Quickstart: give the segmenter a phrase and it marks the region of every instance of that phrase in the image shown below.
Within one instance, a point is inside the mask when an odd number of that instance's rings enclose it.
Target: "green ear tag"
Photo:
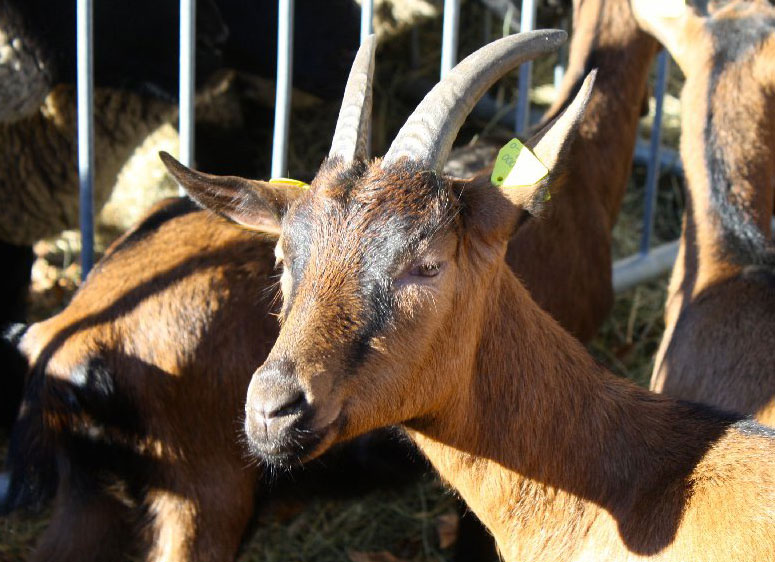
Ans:
[[[285,184],[290,186],[299,187],[304,189],[308,189],[310,185],[298,180],[287,178],[273,178],[269,180],[269,183],[278,184]]]
[[[548,170],[528,148],[515,138],[510,141],[499,151],[490,180],[494,185],[509,188],[531,186],[538,182],[548,175]]]

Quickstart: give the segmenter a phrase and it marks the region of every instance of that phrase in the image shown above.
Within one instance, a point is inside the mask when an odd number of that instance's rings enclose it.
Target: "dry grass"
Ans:
[[[448,523],[455,520],[453,498],[432,476],[402,491],[377,491],[353,501],[311,499],[308,503],[271,504],[262,510],[255,533],[245,546],[239,562],[319,562],[440,561],[449,560],[451,549],[439,546],[439,530],[446,530],[444,543],[455,537]],[[663,328],[662,311],[667,277],[642,285],[618,296],[612,314],[590,347],[595,356],[618,373],[646,385]],[[440,20],[422,22],[418,30],[421,57],[413,69],[408,34],[383,44],[379,51],[374,113],[374,152],[380,155],[414,105],[398,94],[410,76],[436,77],[438,67]],[[40,319],[63,308],[77,285],[79,241],[77,235],[71,234],[38,245],[33,298],[33,319]],[[337,102],[321,102],[293,111],[290,168],[296,178],[309,179],[327,151],[338,108]],[[14,562],[23,560],[46,523],[48,514],[21,514],[0,519],[0,562]],[[634,253],[640,236],[645,170],[635,169],[614,234],[614,255],[618,258]],[[256,178],[269,174],[267,121],[270,111],[259,97],[243,93],[243,115],[253,156],[246,165]],[[682,199],[679,179],[669,176],[661,179],[655,228],[655,243],[678,237]],[[482,43],[483,14],[473,2],[464,3],[464,30],[461,40],[461,53],[466,54]],[[553,60],[538,62],[533,83],[538,86],[551,82]],[[663,136],[670,145],[678,142],[674,119],[668,119],[669,128]],[[498,95],[511,96],[516,85],[516,79],[505,80]],[[676,96],[681,82],[675,69],[671,72],[670,92]],[[463,133],[463,141],[481,127],[485,124],[475,123]],[[5,447],[8,437],[0,434],[0,447]],[[98,246],[103,250],[109,239],[103,237]],[[246,84],[238,79],[236,86],[246,88]],[[495,22],[494,34],[500,26]]]
[[[456,518],[455,505],[452,496],[431,476],[401,491],[376,491],[356,500],[340,501],[314,499],[289,518],[277,514],[287,510],[288,505],[278,506],[259,518],[259,528],[239,558],[239,562],[314,562],[338,562],[350,559],[368,559],[365,555],[387,551],[401,560],[416,562],[447,561],[450,549],[441,549],[439,543],[439,529],[447,520]]]

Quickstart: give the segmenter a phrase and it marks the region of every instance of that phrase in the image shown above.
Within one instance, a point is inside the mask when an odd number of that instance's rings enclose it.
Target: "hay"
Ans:
[[[344,501],[332,501],[314,500],[288,519],[281,514],[287,506],[270,506],[260,518],[260,527],[237,560],[244,562],[345,562],[353,552],[366,553],[389,552],[400,559],[409,562],[428,562],[448,559],[452,548],[440,549],[437,527],[441,517],[455,516],[455,506],[452,496],[431,476],[402,491],[376,491],[356,500]]]

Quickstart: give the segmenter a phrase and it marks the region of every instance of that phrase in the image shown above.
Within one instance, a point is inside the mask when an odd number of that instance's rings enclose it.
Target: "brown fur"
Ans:
[[[379,159],[365,168],[330,162],[283,216],[278,252],[283,261],[283,328],[263,366],[255,373],[248,392],[246,431],[252,450],[268,462],[282,464],[319,455],[336,443],[386,425],[402,423],[419,447],[493,533],[506,560],[654,560],[759,561],[775,557],[775,433],[742,418],[644,391],[598,366],[581,345],[536,304],[506,264],[507,242],[522,220],[523,210],[513,202],[530,202],[543,192],[544,182],[516,190],[474,181],[453,181],[413,167],[410,160],[383,170]],[[547,138],[560,158],[579,121],[559,120]],[[179,177],[197,199],[220,189],[217,179],[207,188]],[[231,216],[245,212],[237,206],[220,210]],[[573,103],[571,115],[583,113],[584,103]],[[585,100],[589,81],[576,97]],[[552,153],[539,142],[535,152]]]
[[[266,373],[287,367],[286,375],[303,389],[309,413],[302,416],[304,430],[316,436],[292,454],[315,457],[334,443],[380,426],[403,422],[420,448],[493,533],[507,560],[622,560],[649,557],[660,560],[763,560],[775,555],[772,504],[775,499],[775,437],[758,426],[740,425],[736,419],[648,393],[606,372],[533,301],[505,264],[506,240],[515,223],[502,196],[494,188],[467,183],[440,195],[434,181],[405,171],[382,173],[375,166],[366,172],[345,203],[329,198],[325,173],[289,211],[282,234],[287,245],[310,240],[304,276],[295,272],[285,291],[285,316],[280,334],[263,368],[255,374],[248,396],[249,411],[265,399],[262,381]],[[431,282],[396,290],[392,320],[368,342],[368,351],[353,365],[349,358],[353,340],[369,320],[369,304],[356,288],[372,252],[385,245],[376,233],[390,229],[390,218],[415,216],[423,209],[447,209],[410,220],[439,233],[420,244],[409,263],[442,262],[446,270]],[[256,451],[274,460],[288,444],[280,441],[255,446]],[[303,216],[310,235],[299,238],[292,225]],[[462,192],[459,207],[449,195]]]
[[[683,107],[681,151],[686,171],[687,202],[678,257],[670,282],[665,316],[666,330],[657,356],[651,386],[655,390],[686,399],[696,400],[755,415],[760,422],[775,425],[775,380],[770,363],[771,350],[775,344],[775,263],[765,241],[770,239],[770,223],[775,195],[775,127],[775,10],[767,2],[734,1],[712,6],[710,13],[688,8],[683,17],[671,21],[651,16],[645,6],[640,17],[646,27],[665,43],[687,76],[682,96]],[[741,247],[738,231],[752,232],[763,239],[760,247]],[[742,21],[742,31],[725,28]]]
[[[587,72],[595,68],[600,69],[587,112],[582,118],[578,137],[569,148],[565,164],[568,173],[552,187],[552,201],[539,220],[525,224],[509,245],[506,259],[528,288],[535,301],[581,341],[592,338],[610,311],[613,301],[611,277],[611,232],[618,216],[622,197],[629,178],[641,105],[647,94],[646,79],[658,44],[636,26],[627,0],[587,0],[574,2],[574,31],[570,47],[570,61],[557,101],[547,113],[542,124],[549,123],[570,101]]]
[[[23,410],[14,428],[10,453],[13,503],[24,504],[56,483],[54,514],[31,559],[37,561],[114,561],[131,552],[143,560],[197,561],[233,559],[251,517],[269,486],[243,445],[244,398],[254,368],[263,362],[277,334],[276,308],[277,286],[273,250],[277,239],[238,228],[183,200],[171,200],[157,206],[136,228],[114,244],[63,313],[29,328],[19,346],[30,364]],[[307,467],[303,475],[294,474],[293,485],[313,493],[350,494],[384,484],[387,470],[394,486],[415,478],[423,463],[414,463],[406,446],[386,443],[385,436],[371,435],[368,441],[325,460],[326,467]],[[247,326],[238,337],[231,334],[232,321]],[[48,466],[56,455],[56,467]]]
[[[525,224],[509,243],[506,260],[528,289],[534,300],[566,329],[582,341],[592,338],[610,311],[613,301],[611,277],[611,231],[617,219],[623,194],[629,178],[641,107],[648,99],[646,81],[658,44],[638,27],[633,17],[628,0],[576,0],[574,4],[574,28],[570,48],[569,65],[556,100],[536,129],[540,130],[553,120],[572,99],[586,73],[596,67],[599,71],[596,85],[581,123],[578,137],[568,149],[566,172],[554,182],[552,204],[547,206],[539,219]],[[458,177],[472,177],[471,171],[490,165],[504,140],[487,152],[481,146],[455,150],[444,171]],[[490,174],[489,169],[478,181],[487,182]]]
[[[64,312],[29,329],[20,343],[32,366],[28,392],[40,384],[39,402],[25,402],[19,424],[32,423],[36,438],[54,444],[60,450],[59,481],[54,516],[31,560],[114,560],[123,540],[133,544],[131,528],[144,535],[152,549],[147,560],[227,560],[233,558],[251,513],[258,471],[246,469],[246,454],[238,443],[240,414],[253,366],[262,361],[278,330],[272,312],[273,241],[234,227],[204,211],[179,212],[161,225],[143,225],[114,244]],[[169,201],[147,220],[154,222],[168,210],[187,204]],[[102,380],[97,370],[86,369],[91,359],[108,371]],[[246,327],[237,335],[228,330],[235,320]]]
[[[233,420],[240,416],[241,406],[230,398],[221,404],[220,422],[204,415],[196,420],[178,413],[194,407],[187,395],[172,409],[158,407],[174,400],[163,383],[170,361],[178,361],[178,339],[190,339],[190,346],[207,348],[198,358],[217,357],[210,365],[223,365],[222,357],[230,356],[234,362],[223,384],[228,384],[229,395],[244,395],[250,371],[262,362],[277,327],[245,321],[245,317],[267,319],[267,303],[257,298],[249,307],[243,302],[247,295],[262,295],[272,260],[262,242],[254,261],[241,263],[247,275],[239,276],[219,258],[228,259],[230,239],[220,232],[220,224],[196,213],[166,222],[157,233],[153,228],[141,246],[113,250],[70,306],[62,314],[30,330],[26,346],[38,349],[56,347],[52,368],[67,354],[72,364],[84,363],[98,342],[100,353],[117,357],[111,363],[120,381],[132,375],[153,381],[138,390],[130,379],[122,383],[118,395],[138,395],[128,408],[132,417],[174,436],[175,447],[167,447],[120,474],[119,481],[131,475],[142,486],[158,478],[189,491],[181,498],[155,491],[133,498],[129,507],[100,490],[91,495],[61,484],[55,518],[41,543],[39,559],[47,559],[56,551],[62,560],[80,558],[62,549],[62,541],[97,512],[110,536],[112,525],[134,526],[142,513],[150,514],[149,540],[157,545],[149,559],[165,556],[181,560],[203,560],[229,550],[242,533],[244,501],[252,488],[237,478],[231,486],[225,481],[217,488],[198,476],[215,453],[199,467],[171,461],[173,457],[198,458],[213,441],[218,441],[217,452],[238,433]],[[510,258],[545,306],[580,337],[589,337],[597,328],[610,302],[610,231],[626,181],[636,122],[635,104],[645,93],[645,77],[655,42],[621,20],[623,2],[607,2],[601,15],[586,9],[576,21],[601,20],[600,26],[577,24],[579,34],[596,29],[598,42],[574,39],[571,66],[564,91],[568,102],[585,66],[592,64],[629,79],[616,96],[609,90],[616,80],[605,81],[592,97],[594,109],[584,119],[585,146],[578,143],[570,151],[571,158],[586,161],[615,158],[623,167],[606,166],[598,171],[583,167],[554,198],[554,205],[541,220],[526,225],[511,242]],[[93,327],[70,334],[69,326],[111,297],[102,293],[117,279],[136,288],[127,290],[126,307],[143,306],[128,316],[115,307]],[[207,253],[201,273],[185,271],[177,289],[158,284],[154,271],[170,267],[173,261],[200,254],[210,245],[221,250]],[[231,505],[231,497],[241,497],[229,530],[219,527],[220,545],[208,546],[208,536],[198,537],[202,524]],[[66,404],[55,408],[65,416],[54,424],[58,430],[47,435],[70,456],[70,445],[60,437],[80,427],[87,432],[94,422],[75,419]],[[92,533],[82,535],[81,553],[93,550],[95,559],[111,559],[122,544],[101,539],[99,524]],[[215,344],[196,343],[198,338],[229,331],[225,318],[232,314],[234,325],[250,326],[240,338]],[[178,378],[191,381],[173,391],[197,395],[210,383],[192,364]],[[129,443],[130,448],[159,449],[159,440],[140,439],[135,428],[131,437],[111,435],[111,443]],[[586,248],[589,256],[555,242],[560,233],[569,232],[571,224],[586,234],[569,237]],[[242,466],[233,453],[221,454],[222,472]],[[624,126],[614,128],[604,116],[609,112],[628,116]],[[46,385],[53,391],[58,377],[66,380],[73,374],[63,365]],[[74,465],[66,478],[81,479],[91,469]],[[195,498],[218,493],[221,499],[217,508]],[[162,334],[149,339],[143,334],[161,320]],[[246,353],[245,340],[261,341],[261,346]],[[576,272],[578,279],[552,274],[559,269]],[[191,441],[204,433],[205,418],[209,428],[204,444]],[[249,240],[253,236],[243,231],[234,231],[235,240]],[[187,331],[192,319],[202,327],[192,335]],[[210,316],[207,302],[226,312]],[[143,362],[133,366],[136,352],[144,356]],[[148,255],[161,257],[148,268]],[[549,114],[554,116],[565,103],[559,103]],[[601,143],[605,135],[620,142]],[[140,351],[119,354],[126,346]],[[177,303],[190,303],[185,313]],[[180,248],[180,254],[170,254],[169,248]],[[195,233],[194,222],[200,223],[202,231]],[[592,283],[593,275],[606,278]],[[623,59],[638,62],[623,66]],[[281,206],[288,203],[282,191]],[[156,462],[164,469],[157,475]],[[213,290],[213,284],[229,291]],[[578,287],[579,279],[590,280]],[[576,190],[586,196],[573,196]]]

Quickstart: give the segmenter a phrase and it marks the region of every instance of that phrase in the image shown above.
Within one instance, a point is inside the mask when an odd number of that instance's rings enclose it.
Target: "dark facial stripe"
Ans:
[[[348,275],[356,295],[340,295],[353,299],[338,312],[337,327],[344,338],[343,360],[352,372],[367,359],[373,340],[389,326],[395,315],[395,297],[393,291],[393,279],[412,263],[432,239],[451,224],[460,207],[443,180],[436,173],[403,167],[376,174],[371,170],[365,173],[360,169],[337,170],[335,162],[323,167],[309,196],[299,202],[287,216],[284,231],[286,261],[291,269],[293,287],[288,297],[285,314],[290,314],[298,293],[308,290],[329,292]],[[328,287],[315,286],[321,280],[332,285]],[[312,270],[318,279],[306,278]],[[333,300],[326,306],[336,306]]]
[[[391,285],[387,279],[374,284],[365,299],[367,311],[366,320],[356,332],[348,353],[347,367],[348,371],[352,372],[364,363],[369,355],[373,338],[380,334],[393,320],[395,312],[395,299]]]
[[[713,39],[715,56],[713,82],[725,65],[743,60],[762,44],[765,40],[771,36],[775,27],[775,18],[768,18],[759,16],[754,17],[724,18],[709,21],[709,28]]]

